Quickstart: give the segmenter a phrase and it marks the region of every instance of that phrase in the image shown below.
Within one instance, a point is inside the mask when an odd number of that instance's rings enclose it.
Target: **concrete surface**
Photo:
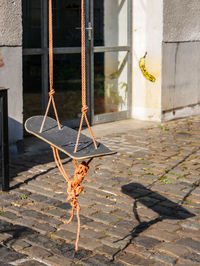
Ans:
[[[163,43],[163,71],[166,75],[163,75],[162,92],[162,111],[164,111],[163,118],[164,120],[168,120],[176,118],[183,117],[189,115],[197,115],[200,111],[199,105],[200,103],[200,92],[199,88],[200,80],[199,76],[200,66],[200,59],[199,54],[200,46],[200,42],[185,42],[181,43]]]
[[[200,40],[200,21],[199,17],[200,9],[200,4],[199,0],[164,0],[163,3],[163,42],[180,42],[195,41]]]
[[[8,88],[8,105],[9,127],[9,137],[10,143],[14,144],[19,140],[23,140],[23,111],[22,82],[22,47],[0,47],[0,51],[2,55],[4,62],[4,66],[0,68],[0,83],[1,87]]]
[[[22,1],[20,0],[0,0],[0,46],[22,46]]]

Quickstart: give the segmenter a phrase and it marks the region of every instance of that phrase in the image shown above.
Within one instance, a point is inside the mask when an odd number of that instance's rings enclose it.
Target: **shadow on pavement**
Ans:
[[[180,205],[153,191],[138,183],[130,183],[121,187],[122,192],[127,195],[134,199],[133,206],[133,211],[135,218],[138,222],[138,225],[133,228],[128,235],[124,236],[123,238],[116,241],[117,242],[121,241],[129,237],[131,237],[129,241],[124,248],[113,255],[113,261],[116,255],[120,252],[126,249],[133,241],[136,238],[143,232],[153,225],[157,223],[166,219],[179,220],[190,218],[195,216],[194,214],[189,212],[185,208]],[[139,203],[149,208],[153,211],[158,215],[156,218],[149,221],[142,221],[138,213],[137,208],[137,203]]]

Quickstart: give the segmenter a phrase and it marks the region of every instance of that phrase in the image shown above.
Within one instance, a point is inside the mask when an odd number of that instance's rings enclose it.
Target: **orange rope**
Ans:
[[[49,95],[49,99],[45,114],[41,125],[40,132],[41,133],[43,129],[45,121],[49,111],[50,105],[52,103],[54,111],[58,126],[59,130],[61,130],[61,128],[59,120],[55,103],[53,95],[55,94],[55,92],[53,88],[53,31],[52,12],[52,0],[49,0],[49,82],[50,88]]]
[[[77,152],[78,145],[82,128],[84,117],[86,121],[86,122],[93,140],[93,141],[95,148],[96,149],[97,149],[97,145],[91,128],[87,117],[87,113],[88,107],[86,104],[86,63],[85,38],[85,5],[84,1],[86,0],[81,0],[81,65],[82,83],[82,111],[81,109],[82,114],[80,124],[78,133],[75,147],[74,152]]]
[[[64,168],[59,155],[58,149],[53,146],[50,147],[52,148],[55,161],[61,173],[67,182],[71,181],[70,180]]]
[[[83,190],[83,186],[80,185],[83,180],[88,172],[89,166],[87,165],[91,162],[91,158],[87,163],[83,162],[78,165],[76,161],[74,159],[73,162],[76,168],[75,171],[73,180],[70,180],[63,166],[62,162],[60,158],[59,153],[57,148],[53,146],[51,146],[51,147],[53,151],[54,158],[59,169],[61,173],[64,177],[65,179],[68,183],[67,194],[68,192],[68,197],[66,201],[71,201],[70,203],[72,207],[71,217],[65,222],[68,224],[73,220],[74,215],[74,211],[76,211],[77,219],[78,224],[76,241],[75,246],[75,251],[78,251],[78,245],[80,234],[80,211],[81,209],[78,201],[77,198],[79,195]]]

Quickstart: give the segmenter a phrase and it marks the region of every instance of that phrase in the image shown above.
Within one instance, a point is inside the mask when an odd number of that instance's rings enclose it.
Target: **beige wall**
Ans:
[[[155,120],[157,121],[161,119],[161,77],[162,79],[161,70],[162,54],[163,20],[163,0],[134,0],[133,3],[133,96],[132,103],[133,101],[132,116],[135,118],[146,120]],[[145,52],[147,52],[146,65],[147,69],[150,73],[156,77],[156,82],[152,83],[144,78],[139,67],[139,62],[140,58],[144,56]]]

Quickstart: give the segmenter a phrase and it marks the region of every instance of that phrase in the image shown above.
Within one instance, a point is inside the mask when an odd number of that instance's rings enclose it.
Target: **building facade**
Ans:
[[[200,0],[86,0],[87,76],[87,101],[89,108],[89,115],[92,124],[112,121],[128,118],[135,118],[144,120],[165,121],[200,113],[199,69],[200,22]],[[23,139],[24,132],[23,123],[29,116],[43,114],[48,100],[48,0],[0,0],[0,86],[9,88],[8,96],[10,143],[15,144]],[[56,91],[56,99],[59,116],[63,122],[72,126],[76,126],[80,117],[81,101],[80,30],[80,0],[53,0],[54,48],[54,87]],[[156,78],[156,82],[151,82],[144,77],[139,66],[139,60],[147,51],[146,68]]]

